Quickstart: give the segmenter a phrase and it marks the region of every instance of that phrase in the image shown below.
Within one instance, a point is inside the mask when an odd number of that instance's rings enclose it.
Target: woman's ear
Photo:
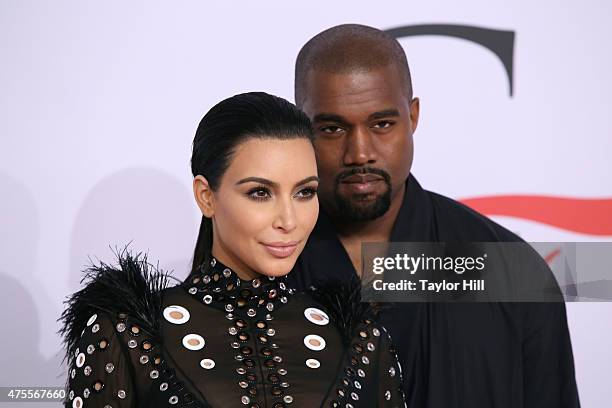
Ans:
[[[197,175],[193,181],[193,188],[194,196],[198,206],[201,210],[202,214],[208,218],[212,218],[214,214],[214,194],[209,184],[207,179],[201,175]]]

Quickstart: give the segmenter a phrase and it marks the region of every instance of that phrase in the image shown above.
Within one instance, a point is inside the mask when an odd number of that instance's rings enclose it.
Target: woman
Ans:
[[[288,101],[263,93],[246,93],[226,99],[211,109],[200,122],[193,144],[192,165],[194,197],[203,215],[190,276],[178,286],[168,287],[167,276],[152,269],[145,256],[133,256],[126,250],[118,254],[120,269],[102,263],[89,269],[87,286],[72,296],[61,319],[70,363],[66,406],[77,407],[311,407],[404,406],[400,385],[400,371],[386,331],[375,323],[375,309],[359,302],[356,288],[338,288],[296,294],[285,282],[318,217],[317,174],[310,123],[307,117]]]

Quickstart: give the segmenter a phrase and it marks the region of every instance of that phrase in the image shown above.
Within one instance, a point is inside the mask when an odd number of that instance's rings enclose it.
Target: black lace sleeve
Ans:
[[[160,318],[162,311],[163,290],[168,287],[168,275],[148,263],[146,254],[133,255],[126,249],[117,254],[118,267],[102,263],[89,267],[86,271],[84,288],[72,295],[67,301],[67,306],[60,319],[64,323],[60,332],[63,336],[69,369],[65,406],[77,408],[88,407],[103,408],[146,407],[151,406],[151,402],[161,403],[165,406],[190,407],[198,405],[176,377],[174,371],[168,368],[161,353]]]
[[[402,369],[397,357],[396,351],[391,338],[387,330],[381,326],[373,328],[374,335],[380,332],[378,360],[378,371],[377,375],[378,383],[378,407],[406,407],[405,398],[402,387]]]
[[[135,386],[132,374],[133,370],[130,360],[123,349],[123,344],[116,331],[126,328],[121,326],[115,327],[115,325],[107,315],[92,314],[83,328],[82,335],[76,344],[76,348],[69,358],[69,374],[65,407],[80,408],[84,407],[105,408],[120,408],[135,407]]]

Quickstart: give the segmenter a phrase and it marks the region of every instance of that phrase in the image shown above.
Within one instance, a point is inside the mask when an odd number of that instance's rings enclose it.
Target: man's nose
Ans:
[[[343,161],[345,166],[358,166],[375,163],[377,160],[377,155],[375,146],[372,139],[372,136],[368,129],[361,127],[355,127],[348,135],[345,141],[345,149]]]

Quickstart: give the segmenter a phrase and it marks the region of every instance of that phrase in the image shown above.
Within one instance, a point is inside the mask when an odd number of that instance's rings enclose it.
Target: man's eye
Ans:
[[[387,121],[381,121],[374,124],[374,127],[378,129],[385,129],[391,127],[394,123],[395,122]]]
[[[270,191],[267,188],[263,187],[257,187],[252,189],[247,192],[248,197],[254,200],[258,201],[262,201],[267,199],[271,197]]]
[[[332,134],[338,133],[344,130],[340,127],[336,126],[326,126],[321,128],[320,129],[321,133]]]

